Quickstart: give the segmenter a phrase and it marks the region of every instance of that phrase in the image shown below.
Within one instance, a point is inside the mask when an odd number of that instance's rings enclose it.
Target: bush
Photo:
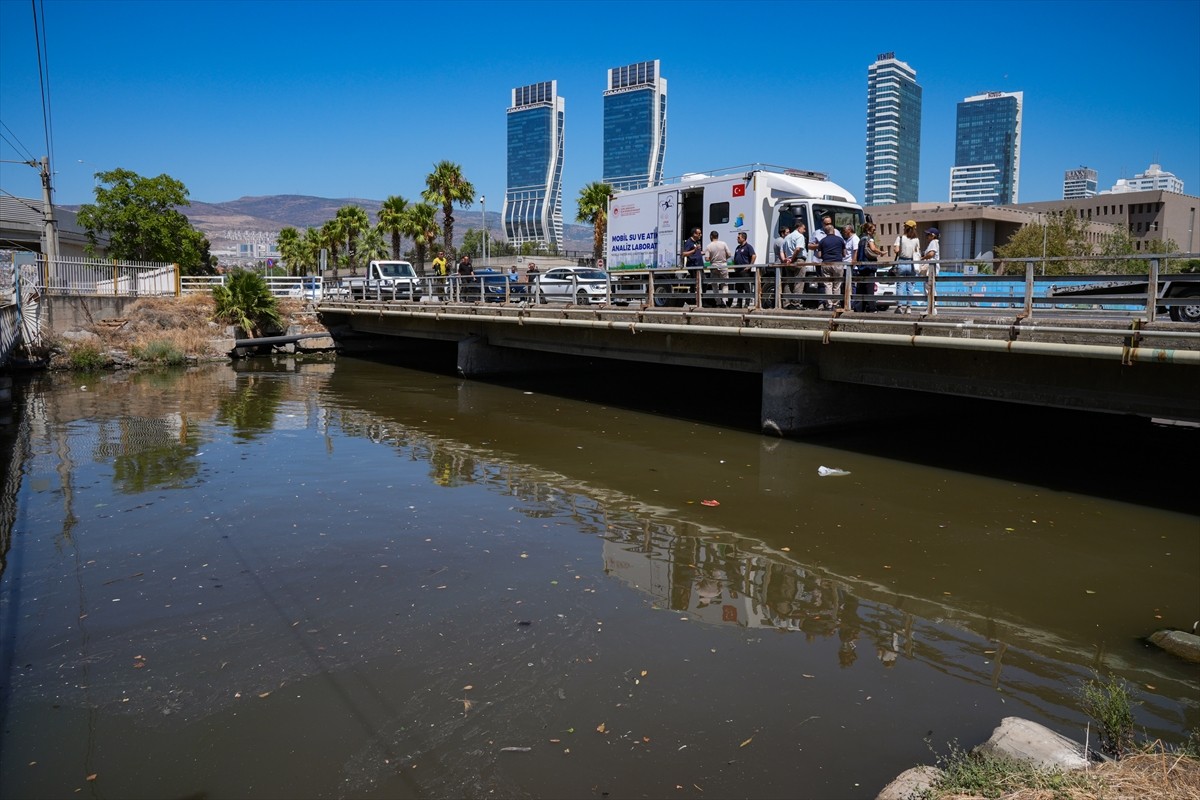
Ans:
[[[169,365],[180,365],[186,362],[185,354],[169,341],[155,340],[141,346],[134,346],[132,350],[133,355],[140,360],[155,363]]]
[[[937,756],[937,766],[943,771],[923,797],[927,798],[966,795],[996,798],[1023,790],[1042,790],[1059,797],[1073,790],[1084,790],[1092,797],[1097,784],[1088,773],[1039,768],[1029,763],[994,754],[964,751],[956,742],[951,742],[946,756]]]
[[[1078,692],[1082,710],[1095,721],[1101,752],[1115,759],[1134,750],[1134,726],[1133,707],[1139,703],[1135,702],[1129,686],[1124,680],[1110,674],[1107,681],[1102,681],[1098,676],[1083,683]]]
[[[266,328],[277,329],[282,328],[277,302],[265,280],[257,273],[241,270],[229,274],[225,285],[214,287],[213,294],[216,305],[215,318],[237,326],[251,336],[260,335]]]
[[[105,355],[94,345],[86,342],[69,347],[67,354],[67,359],[72,369],[87,371],[93,371],[105,367]]]

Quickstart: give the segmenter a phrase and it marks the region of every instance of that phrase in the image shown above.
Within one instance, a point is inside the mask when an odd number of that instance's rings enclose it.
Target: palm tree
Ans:
[[[609,184],[601,182],[592,182],[583,187],[580,191],[578,199],[578,210],[576,221],[593,224],[593,240],[594,258],[598,264],[603,253],[607,224],[607,212],[608,202],[613,190]]]
[[[303,252],[303,261],[304,265],[311,268],[317,273],[320,263],[320,252],[324,247],[320,230],[312,227],[308,227],[305,232],[302,242]]]
[[[473,203],[475,196],[475,187],[463,177],[460,165],[444,160],[434,165],[434,170],[426,178],[427,188],[423,193],[423,198],[428,202],[441,206],[443,213],[443,226],[444,248],[447,254],[452,254],[452,236],[454,220],[453,213],[453,204],[457,203],[464,208],[468,207]]]
[[[373,260],[386,260],[389,255],[389,249],[384,238],[384,232],[381,226],[371,227],[361,235],[358,245],[357,253],[365,264]]]
[[[276,243],[276,248],[284,262],[289,275],[300,275],[303,258],[302,254],[303,246],[299,233],[295,227],[287,226],[282,229],[277,236]]]
[[[322,248],[328,250],[328,266],[333,267],[333,277],[338,278],[339,252],[345,240],[342,231],[341,222],[335,218],[325,222],[320,229],[319,238]]]
[[[415,203],[407,206],[402,219],[402,233],[413,240],[417,258],[417,272],[423,276],[426,251],[427,247],[435,242],[440,232],[435,220],[436,208],[428,203]]]
[[[392,258],[398,260],[400,256],[400,247],[404,212],[408,205],[408,201],[400,196],[394,195],[388,197],[383,203],[377,214],[380,231],[391,234]]]
[[[365,210],[358,206],[348,205],[338,209],[334,217],[338,222],[340,231],[346,242],[349,264],[352,270],[356,272],[358,264],[357,253],[357,240],[359,236],[367,232],[370,228],[369,218]]]

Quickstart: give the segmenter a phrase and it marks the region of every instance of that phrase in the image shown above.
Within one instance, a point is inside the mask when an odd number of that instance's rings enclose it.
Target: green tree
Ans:
[[[277,330],[283,325],[278,309],[277,301],[263,277],[255,272],[244,270],[236,270],[228,274],[225,285],[214,286],[213,294],[216,305],[215,318],[236,325],[253,337],[268,329]]]
[[[338,269],[341,262],[340,254],[341,247],[345,240],[342,233],[340,223],[336,218],[325,222],[320,229],[319,238],[322,249],[328,250],[327,265],[333,269],[334,277],[338,277]]]
[[[189,205],[188,192],[183,183],[165,174],[149,179],[129,170],[118,169],[96,173],[95,203],[82,205],[77,215],[78,222],[87,232],[89,254],[94,254],[99,235],[108,235],[107,251],[110,258],[177,263],[183,274],[199,274],[212,269],[208,238],[194,228],[178,207]]]
[[[578,207],[576,222],[593,224],[593,255],[597,263],[603,255],[607,226],[607,208],[609,199],[613,191],[611,186],[602,182],[593,182],[584,186],[580,191],[577,203]]]
[[[475,187],[463,177],[460,165],[444,160],[434,165],[434,170],[426,178],[427,189],[423,193],[423,198],[428,202],[441,206],[443,213],[443,226],[444,248],[448,256],[453,253],[453,204],[458,203],[462,208],[467,208],[473,203],[475,196]]]
[[[366,211],[359,206],[349,205],[341,208],[336,212],[335,219],[338,224],[338,229],[346,244],[346,251],[348,263],[352,270],[357,271],[358,263],[358,238],[370,230],[370,222]]]
[[[319,228],[307,227],[303,239],[303,263],[305,267],[312,269],[313,273],[317,273],[320,263],[320,251],[326,248]]]
[[[425,257],[429,246],[435,243],[440,232],[435,220],[436,208],[428,203],[415,203],[408,206],[405,210],[403,218],[402,233],[413,240],[416,254],[417,268],[419,274],[424,275]]]
[[[367,264],[373,260],[386,260],[391,255],[391,251],[384,237],[384,233],[379,226],[369,228],[362,234],[358,244],[358,256],[363,263]]]
[[[1047,212],[1044,223],[1029,223],[1022,227],[1003,245],[996,248],[996,254],[1000,259],[1062,258],[1085,259],[1094,253],[1094,248],[1087,238],[1088,226],[1072,209]],[[1077,262],[1057,261],[1041,265],[1042,274],[1058,275],[1077,273],[1091,266]],[[1001,265],[996,274],[1005,274],[1006,265]]]
[[[482,256],[483,234],[482,230],[477,230],[469,227],[464,233],[462,239],[461,251],[474,256]]]
[[[406,199],[397,195],[392,195],[385,200],[377,214],[378,222],[380,230],[391,235],[392,259],[399,259],[404,216],[408,203]]]
[[[276,239],[276,247],[287,269],[287,274],[297,276],[302,274],[303,260],[303,250],[304,246],[297,229],[288,225],[280,231]]]

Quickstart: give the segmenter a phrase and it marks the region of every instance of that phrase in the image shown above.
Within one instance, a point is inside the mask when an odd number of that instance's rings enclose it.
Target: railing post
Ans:
[[[1034,284],[1034,265],[1032,260],[1025,261],[1025,272],[1024,279],[1025,283],[1024,290],[1024,315],[1027,317],[1032,317]]]
[[[1160,261],[1156,258],[1151,258],[1147,286],[1147,304],[1146,308],[1147,322],[1151,323],[1155,321],[1157,310],[1157,305]]]
[[[654,271],[647,271],[647,293],[646,304],[649,308],[654,306],[655,287],[654,284]]]
[[[940,265],[940,260],[936,260],[928,264],[926,278],[927,285],[926,292],[927,296],[928,312],[930,316],[936,315],[936,277],[937,271]]]

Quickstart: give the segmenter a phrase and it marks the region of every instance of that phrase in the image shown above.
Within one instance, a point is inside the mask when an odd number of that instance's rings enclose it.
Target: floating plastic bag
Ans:
[[[848,471],[840,469],[823,466],[819,466],[817,471],[819,475],[823,477],[830,476],[843,476],[851,474]]]

